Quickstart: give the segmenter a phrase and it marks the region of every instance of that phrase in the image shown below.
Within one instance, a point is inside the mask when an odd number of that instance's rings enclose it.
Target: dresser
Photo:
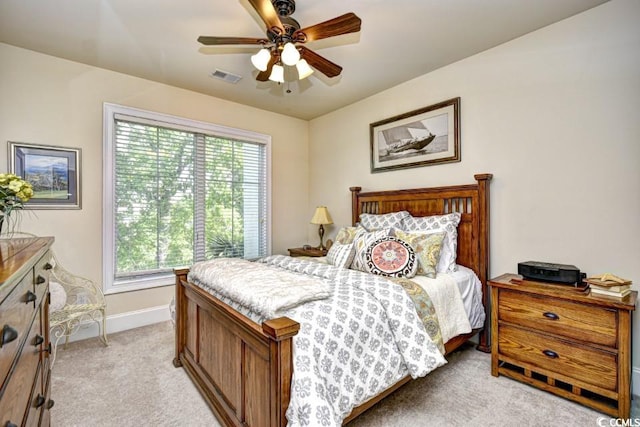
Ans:
[[[623,298],[601,297],[567,286],[522,280],[521,275],[505,274],[489,281],[491,296],[492,376],[504,375],[575,401],[612,416],[627,419],[630,413],[631,341],[631,323],[637,297],[636,290]]]
[[[50,409],[55,405],[50,396],[50,360],[51,344],[49,338],[48,309],[49,305],[48,272],[52,267],[49,263],[49,251],[54,239],[49,237],[33,238],[0,239],[0,325],[2,332],[0,339],[0,427],[50,425]]]

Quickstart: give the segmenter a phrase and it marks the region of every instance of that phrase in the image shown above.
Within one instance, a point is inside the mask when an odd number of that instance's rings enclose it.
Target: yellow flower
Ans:
[[[27,182],[14,174],[2,173],[0,175],[0,210],[7,216],[15,209],[22,209],[24,203],[28,201],[33,195],[33,189],[30,183]]]
[[[17,180],[16,180],[9,182],[8,188],[16,193],[20,191],[22,187],[22,182]]]

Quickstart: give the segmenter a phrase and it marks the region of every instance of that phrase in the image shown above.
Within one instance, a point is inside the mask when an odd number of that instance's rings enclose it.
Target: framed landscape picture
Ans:
[[[81,209],[81,181],[80,177],[81,149],[12,142],[8,142],[9,154],[9,171],[33,185],[34,196],[25,204],[25,208],[36,209]]]
[[[377,172],[460,161],[459,109],[461,105],[459,97],[370,124],[371,169],[373,173]]]

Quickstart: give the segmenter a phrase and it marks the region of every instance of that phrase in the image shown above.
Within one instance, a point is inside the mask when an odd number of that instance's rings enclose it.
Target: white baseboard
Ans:
[[[107,327],[107,334],[110,334],[165,321],[170,320],[169,304],[165,305],[108,316],[106,321]],[[94,322],[83,322],[78,331],[69,337],[69,342],[77,341],[91,338],[98,337],[99,331],[98,325]]]
[[[632,372],[632,394],[635,396],[640,396],[640,368],[638,367],[633,367]]]

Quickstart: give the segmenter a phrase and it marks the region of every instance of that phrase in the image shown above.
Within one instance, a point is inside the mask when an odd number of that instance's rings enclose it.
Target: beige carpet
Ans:
[[[69,344],[67,349],[59,349],[53,372],[52,394],[56,403],[52,411],[52,427],[85,426],[219,426],[211,412],[183,370],[174,368],[171,362],[173,357],[173,331],[171,323],[167,322],[111,335],[109,347],[104,347],[96,338]],[[401,427],[426,426],[598,426],[598,419],[602,414],[566,400],[503,377],[495,378],[490,375],[490,356],[469,348],[449,356],[449,363],[426,377],[410,383],[353,422],[349,426],[397,426]],[[640,409],[636,398],[632,417],[640,419]]]

